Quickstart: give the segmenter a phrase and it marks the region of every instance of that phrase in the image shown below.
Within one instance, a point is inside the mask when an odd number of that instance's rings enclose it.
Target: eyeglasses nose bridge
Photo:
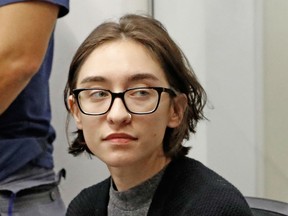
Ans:
[[[125,92],[113,93],[115,92],[110,92],[112,96],[111,104],[109,110],[111,109],[114,103],[114,101],[116,98],[120,98],[125,108],[128,112],[130,112],[126,105],[124,98]]]

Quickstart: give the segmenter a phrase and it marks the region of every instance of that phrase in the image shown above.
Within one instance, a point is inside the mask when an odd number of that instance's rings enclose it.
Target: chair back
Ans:
[[[288,203],[282,202],[280,201],[263,198],[251,197],[245,197],[246,200],[251,209],[254,216],[288,216]]]

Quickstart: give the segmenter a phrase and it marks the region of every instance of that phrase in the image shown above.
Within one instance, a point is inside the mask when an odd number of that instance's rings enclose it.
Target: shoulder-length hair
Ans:
[[[120,18],[118,22],[105,22],[94,29],[91,33],[80,46],[75,54],[70,66],[68,78],[64,92],[64,98],[66,109],[70,112],[67,102],[68,96],[72,94],[72,90],[76,87],[76,83],[79,70],[91,52],[101,45],[107,42],[124,39],[131,39],[144,46],[150,52],[151,56],[159,63],[162,68],[171,87],[177,91],[186,94],[188,101],[188,105],[185,111],[183,119],[180,125],[176,128],[166,128],[163,144],[163,148],[165,155],[171,158],[186,155],[190,148],[183,145],[184,139],[189,140],[190,133],[195,133],[198,121],[205,118],[203,110],[206,103],[206,94],[203,88],[199,82],[193,70],[184,54],[174,41],[172,40],[164,26],[157,20],[149,16],[129,14]],[[69,152],[75,156],[85,151],[92,154],[86,145],[82,130],[75,131],[76,137],[71,143],[69,147]],[[67,119],[67,128],[69,123],[69,116]],[[68,136],[68,129],[66,131]]]

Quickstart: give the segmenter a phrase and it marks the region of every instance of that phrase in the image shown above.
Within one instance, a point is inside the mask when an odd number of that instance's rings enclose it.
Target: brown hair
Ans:
[[[150,52],[151,56],[157,60],[163,69],[170,86],[177,91],[186,94],[188,101],[188,105],[181,123],[178,128],[167,128],[165,134],[163,142],[163,148],[167,157],[177,157],[188,153],[190,147],[182,146],[183,139],[189,139],[190,132],[195,133],[198,121],[205,118],[203,111],[206,101],[206,94],[200,83],[199,83],[195,74],[187,59],[181,50],[171,38],[165,28],[160,22],[153,18],[148,16],[128,14],[120,18],[118,22],[105,22],[97,27],[85,40],[78,49],[74,57],[70,66],[68,78],[64,92],[64,97],[66,109],[70,112],[67,102],[68,96],[72,94],[72,90],[76,87],[77,76],[80,69],[84,62],[94,49],[107,42],[117,40],[124,38],[129,38],[143,45]],[[87,152],[92,153],[86,145],[82,130],[77,130],[75,138],[69,147],[69,152],[75,156],[86,150]],[[67,118],[67,127],[68,129],[69,118]]]

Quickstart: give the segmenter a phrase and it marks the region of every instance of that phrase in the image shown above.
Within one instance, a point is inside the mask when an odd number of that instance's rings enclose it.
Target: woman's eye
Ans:
[[[133,92],[133,96],[138,97],[150,96],[149,95],[149,91],[147,90],[138,90]]]
[[[96,90],[98,91],[94,91],[90,93],[90,97],[92,98],[99,99],[104,98],[109,96],[109,93],[106,91],[100,90]]]

